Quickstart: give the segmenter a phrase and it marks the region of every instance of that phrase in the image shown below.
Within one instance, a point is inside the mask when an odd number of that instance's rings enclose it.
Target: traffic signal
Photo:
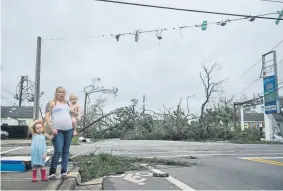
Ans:
[[[203,21],[202,25],[201,26],[202,30],[206,30],[207,28],[207,21]]]
[[[276,25],[278,25],[280,21],[281,18],[282,20],[283,14],[283,10],[282,10],[279,15],[276,21]]]

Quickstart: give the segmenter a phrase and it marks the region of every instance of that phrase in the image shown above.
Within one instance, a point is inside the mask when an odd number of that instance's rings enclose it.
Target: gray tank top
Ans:
[[[70,112],[70,108],[68,104],[56,104],[52,109],[52,117],[51,115],[52,123],[52,127],[55,129],[63,130],[64,131],[72,129],[72,122]]]

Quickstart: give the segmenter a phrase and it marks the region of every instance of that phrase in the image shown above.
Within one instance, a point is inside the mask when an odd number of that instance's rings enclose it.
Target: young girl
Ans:
[[[78,102],[78,96],[73,93],[71,94],[70,95],[69,99],[71,103],[70,104],[72,119],[72,125],[74,129],[74,131],[73,135],[76,136],[77,132],[76,134],[76,129],[77,123],[80,119],[80,106]]]
[[[37,169],[40,168],[42,181],[47,181],[48,179],[46,176],[46,170],[44,166],[45,164],[46,154],[47,150],[46,145],[46,138],[51,140],[55,137],[52,134],[51,136],[46,133],[45,132],[45,127],[41,120],[35,120],[29,127],[30,130],[32,134],[32,146],[31,144],[32,151],[31,155],[32,171],[32,182],[36,182],[37,180]]]

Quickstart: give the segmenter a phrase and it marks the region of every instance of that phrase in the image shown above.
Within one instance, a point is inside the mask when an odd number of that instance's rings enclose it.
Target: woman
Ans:
[[[55,180],[57,179],[56,175],[56,171],[60,156],[62,156],[61,171],[61,179],[67,179],[67,168],[69,160],[69,151],[73,135],[72,119],[70,113],[70,108],[66,100],[66,90],[62,87],[57,87],[55,93],[54,100],[53,100],[46,104],[45,115],[46,123],[51,130],[53,135],[55,136],[52,141],[54,149],[54,153],[51,160],[51,164],[49,172],[49,180]]]

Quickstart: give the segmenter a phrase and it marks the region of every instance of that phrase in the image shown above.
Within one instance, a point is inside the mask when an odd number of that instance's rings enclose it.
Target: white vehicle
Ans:
[[[2,128],[1,131],[1,139],[8,139],[9,133],[6,131],[2,131]]]

